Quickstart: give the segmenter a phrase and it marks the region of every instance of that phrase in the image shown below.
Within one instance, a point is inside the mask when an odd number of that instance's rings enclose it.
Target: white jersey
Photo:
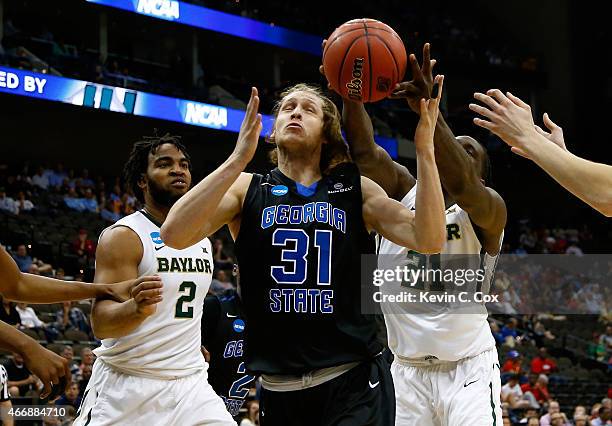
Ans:
[[[172,379],[187,376],[204,370],[208,367],[200,351],[201,341],[201,320],[204,300],[210,285],[214,266],[210,241],[206,238],[191,247],[181,250],[177,250],[165,245],[161,239],[159,226],[140,211],[123,218],[107,229],[122,226],[128,227],[138,235],[143,247],[143,256],[138,266],[138,276],[158,274],[161,278],[163,285],[163,300],[157,304],[156,312],[147,318],[128,335],[115,339],[111,338],[102,340],[102,345],[93,351],[97,357],[117,370],[130,375],[162,379]]]
[[[407,358],[424,358],[433,356],[441,360],[453,361],[478,355],[496,346],[488,324],[486,307],[482,304],[472,304],[468,307],[460,303],[448,305],[444,308],[421,303],[415,308],[414,304],[408,309],[401,303],[383,303],[381,306],[384,314],[388,335],[389,346],[394,354]],[[473,255],[465,257],[465,263],[460,267],[474,270],[481,269],[485,271],[483,280],[479,283],[478,290],[488,293],[498,256],[491,256],[486,253],[482,254],[482,246],[475,232],[468,214],[456,204],[446,209],[447,241],[441,253],[443,260],[445,255]],[[425,258],[428,266],[433,266],[435,257],[421,255],[382,238],[379,249],[379,268],[390,269],[400,266],[414,265],[415,257]],[[416,184],[400,202],[410,209],[415,209]],[[400,287],[400,283],[395,283],[396,288],[381,286],[382,292],[395,291]],[[439,264],[441,255],[435,255]]]

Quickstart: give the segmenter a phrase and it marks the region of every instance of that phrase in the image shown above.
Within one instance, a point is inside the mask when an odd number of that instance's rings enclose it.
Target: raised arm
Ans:
[[[415,134],[415,141],[417,156],[417,176],[418,182],[415,205],[416,209],[414,214],[400,203],[387,197],[382,188],[367,178],[362,178],[362,189],[364,196],[364,203],[363,212],[366,224],[386,238],[398,244],[425,254],[439,253],[442,249],[446,240],[445,216],[444,211],[444,200],[435,160],[433,141],[433,135],[438,114],[438,107],[441,97],[443,85],[443,77],[436,78],[440,85],[437,99],[420,100],[420,119]]]
[[[159,280],[155,277],[142,277],[135,280],[129,280],[116,284],[95,284],[79,282],[70,282],[21,272],[12,258],[4,249],[0,247],[0,292],[6,299],[21,302],[46,304],[95,298],[103,299],[107,298],[121,301],[126,300],[130,297],[129,293],[131,288],[145,282],[152,283]]]
[[[549,133],[534,125],[531,109],[525,102],[508,92],[506,97],[499,89],[492,89],[485,94],[477,93],[473,96],[486,106],[471,104],[469,108],[490,121],[479,118],[474,119],[475,124],[489,130],[498,136],[511,147],[513,152],[533,161],[568,191],[607,217],[612,217],[612,166],[587,160],[570,153],[565,146],[562,130],[545,114],[544,123],[551,133]]]
[[[477,167],[474,166],[474,161],[455,136],[443,117],[439,115],[436,123],[434,142],[436,162],[440,175],[440,179],[445,190],[458,205],[469,214],[471,221],[479,228],[484,248],[491,255],[497,254],[499,250],[499,241],[506,223],[507,213],[505,203],[498,193],[485,185]],[[409,55],[409,60],[413,76],[413,81],[402,83],[392,96],[394,98],[405,98],[413,111],[419,113],[419,100],[424,97],[429,98],[432,92],[433,84],[432,70],[437,60],[432,60],[430,56],[430,46],[427,42],[423,48],[423,65],[419,66],[418,60],[414,54]]]
[[[344,128],[352,157],[358,166],[362,175],[366,176],[381,186],[390,197],[399,201],[407,194],[414,185],[416,181],[406,167],[394,161],[384,149],[375,143],[372,124],[363,104],[344,99],[342,116]]]
[[[166,245],[174,248],[181,249],[191,246],[203,238],[212,234],[222,226],[234,222],[241,212],[243,200],[253,175],[242,172],[253,158],[262,128],[262,118],[258,112],[259,100],[257,89],[252,87],[251,96],[245,114],[235,149],[228,159],[219,167],[178,200],[171,209],[161,229],[161,236]],[[236,226],[230,226],[230,231],[235,235],[237,230]]]
[[[94,333],[99,339],[118,338],[128,334],[140,325],[146,318],[154,313],[156,309],[156,304],[162,300],[161,282],[148,283],[142,283],[132,289],[131,295],[134,297],[124,302],[118,302],[111,300],[96,300],[93,306],[91,319]],[[138,276],[138,266],[143,254],[142,242],[133,230],[121,226],[106,231],[102,236],[96,252],[96,269],[95,282],[104,281],[109,282],[133,279]]]

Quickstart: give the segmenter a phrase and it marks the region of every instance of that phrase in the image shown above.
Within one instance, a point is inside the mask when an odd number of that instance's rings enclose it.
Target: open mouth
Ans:
[[[290,128],[303,129],[301,125],[298,123],[290,123],[285,127],[288,129]]]
[[[171,185],[174,187],[179,188],[183,188],[187,187],[187,183],[185,180],[181,179],[177,179],[177,180],[172,181]]]

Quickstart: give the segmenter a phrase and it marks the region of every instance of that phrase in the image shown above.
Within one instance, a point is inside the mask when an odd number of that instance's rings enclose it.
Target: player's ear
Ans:
[[[147,185],[146,176],[145,174],[141,174],[141,176],[139,179],[137,185],[143,192]]]

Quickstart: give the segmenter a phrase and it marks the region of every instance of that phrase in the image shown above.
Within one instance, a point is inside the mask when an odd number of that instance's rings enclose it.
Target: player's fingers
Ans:
[[[469,105],[469,109],[475,112],[480,115],[488,118],[492,120],[494,120],[499,117],[494,112],[489,109],[477,104],[470,103]]]
[[[498,89],[491,89],[487,91],[487,95],[488,95],[496,99],[499,103],[500,104],[505,105],[511,103],[511,101]]]
[[[324,70],[324,69],[323,65],[320,65],[318,69],[319,69],[320,74],[325,75]]]
[[[420,114],[422,118],[425,114],[427,114],[427,108],[428,102],[425,98],[421,98],[420,103]]]
[[[423,74],[420,67],[415,55],[414,54],[410,54],[409,59],[412,75],[413,80],[422,80],[423,76]]]
[[[548,113],[544,113],[543,118],[544,123],[547,128],[552,131],[556,130],[562,132],[562,128],[552,121],[549,116]]]
[[[493,130],[495,127],[494,123],[478,118],[474,118],[473,121],[477,126],[493,131]]]
[[[520,148],[516,147],[511,147],[511,152],[512,152],[516,154],[525,158],[529,158],[525,152]]]
[[[430,49],[430,45],[429,43],[425,43],[423,49],[423,67],[422,65],[423,74],[426,75],[431,72],[431,66]]]
[[[47,396],[49,396],[51,392],[51,383],[48,381],[43,381],[44,386],[43,390],[40,395],[40,398],[43,399],[47,398]]]
[[[438,87],[437,99],[438,105],[441,100],[443,91],[444,83],[444,75],[437,75],[435,79],[435,84],[439,85],[438,86]]]
[[[437,62],[437,60],[433,59],[430,62],[430,71],[433,71],[433,69],[435,65]]]
[[[161,297],[155,297],[151,298],[148,298],[139,303],[139,305],[147,306],[149,305],[153,305],[161,302],[164,299]]]
[[[495,99],[492,98],[492,97],[479,92],[474,93],[474,98],[479,101],[483,103],[491,108],[491,110],[495,111],[499,110],[500,106]]]
[[[522,100],[514,95],[510,92],[507,92],[507,95],[510,100],[515,104],[520,107],[526,109],[530,109],[530,106]]]

